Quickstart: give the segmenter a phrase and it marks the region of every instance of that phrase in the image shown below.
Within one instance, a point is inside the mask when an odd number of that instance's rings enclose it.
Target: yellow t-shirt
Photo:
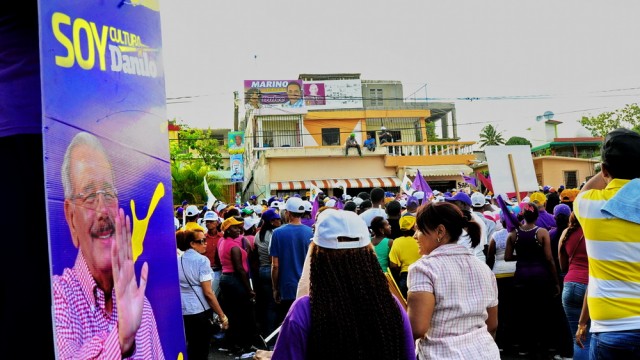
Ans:
[[[589,265],[588,306],[592,322],[591,327],[591,332],[602,332],[619,331],[640,329],[640,252],[640,224],[634,223],[610,216],[601,212],[602,207],[630,180],[613,179],[604,190],[592,189],[579,194],[574,203],[574,212],[583,229],[586,243]]]
[[[410,236],[396,238],[393,242],[389,255],[389,261],[401,267],[400,272],[408,272],[408,267],[421,257],[419,253],[418,245],[415,239]]]
[[[183,228],[181,229],[186,230],[190,230],[192,231],[198,229],[206,233],[207,231],[195,222],[187,222]]]

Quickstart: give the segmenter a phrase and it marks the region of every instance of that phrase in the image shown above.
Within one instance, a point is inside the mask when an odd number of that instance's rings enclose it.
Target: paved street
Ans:
[[[212,345],[208,360],[232,360],[239,359],[239,355],[229,354],[228,352],[224,352],[218,351],[219,344],[214,342]],[[501,357],[502,360],[528,360],[529,358],[525,356],[520,356],[516,354],[504,354]],[[555,354],[551,354],[545,358],[540,358],[537,360],[543,360],[552,359]]]

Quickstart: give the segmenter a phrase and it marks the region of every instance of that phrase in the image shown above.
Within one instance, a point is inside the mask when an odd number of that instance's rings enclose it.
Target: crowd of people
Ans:
[[[313,201],[301,194],[263,200],[259,205],[257,197],[238,207],[218,202],[209,210],[186,204],[186,224],[179,224],[178,237],[188,234],[191,248],[209,260],[211,272],[203,271],[198,278],[206,300],[199,309],[216,312],[220,329],[225,327],[223,347],[239,353],[254,352],[254,359],[350,358],[419,359],[499,359],[506,355],[537,359],[639,359],[638,293],[628,298],[638,284],[637,273],[628,272],[639,262],[623,250],[638,244],[633,231],[639,229],[638,202],[640,191],[639,171],[621,167],[620,157],[623,153],[640,159],[640,135],[622,130],[610,134],[604,141],[602,171],[577,190],[545,186],[521,199],[472,191],[469,187],[444,192],[397,194],[378,188],[352,196],[335,197],[320,193]],[[194,306],[193,292],[185,285],[181,274],[185,326]],[[605,205],[608,216],[598,215],[592,207]],[[213,273],[221,271],[220,286],[215,285]],[[619,191],[626,195],[621,199],[615,195]]]

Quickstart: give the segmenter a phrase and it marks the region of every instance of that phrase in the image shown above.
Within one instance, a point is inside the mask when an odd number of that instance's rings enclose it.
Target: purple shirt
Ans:
[[[105,306],[105,293],[99,289],[88,268],[80,250],[78,254],[74,267],[65,269],[63,275],[53,276],[53,286],[56,344],[59,359],[122,359],[119,343],[117,301],[113,290],[113,306],[112,313],[107,312]],[[152,308],[145,296],[141,324],[135,336],[135,350],[130,359],[164,359],[163,353]]]
[[[554,217],[543,209],[539,209],[539,215],[537,220],[535,224],[536,225],[547,230],[549,230],[557,226]]]
[[[272,360],[285,359],[307,359],[307,346],[311,323],[311,309],[309,296],[305,295],[297,299],[292,305],[286,317],[283,322],[273,353]],[[415,350],[411,327],[407,313],[395,297],[394,297],[401,311],[405,336],[404,342],[405,344],[407,359],[415,360]]]

